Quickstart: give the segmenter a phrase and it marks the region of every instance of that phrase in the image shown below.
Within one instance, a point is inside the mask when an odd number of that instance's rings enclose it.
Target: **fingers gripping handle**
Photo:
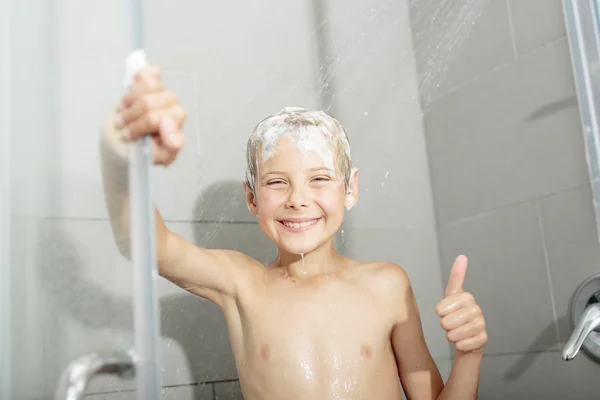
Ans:
[[[123,85],[125,90],[129,89],[135,80],[135,76],[141,68],[147,64],[146,54],[145,54],[144,50],[139,49],[132,52],[128,55],[125,61],[125,73],[123,79]]]

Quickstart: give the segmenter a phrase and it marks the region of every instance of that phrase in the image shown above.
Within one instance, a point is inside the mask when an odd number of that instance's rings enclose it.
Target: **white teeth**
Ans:
[[[284,225],[291,228],[297,228],[295,229],[301,228],[315,224],[318,220],[318,219],[315,220],[307,221],[299,223],[295,222],[289,222],[287,221],[283,222]]]

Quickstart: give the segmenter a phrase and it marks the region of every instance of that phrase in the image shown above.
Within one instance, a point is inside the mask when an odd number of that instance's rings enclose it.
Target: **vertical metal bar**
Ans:
[[[578,100],[581,119],[584,132],[584,140],[586,148],[586,158],[590,176],[598,237],[600,241],[600,149],[599,102],[600,55],[600,35],[598,27],[598,5],[596,0],[563,0],[563,7]]]
[[[152,199],[151,182],[151,150],[149,137],[145,137],[130,145],[129,154],[129,166],[131,233],[131,253],[134,271],[134,321],[136,354],[138,358],[136,367],[137,395],[138,400],[158,400],[161,396],[161,374],[162,370],[159,356],[160,342],[158,295],[156,288],[158,276],[156,256],[154,207]],[[140,68],[145,62],[143,50],[143,19],[142,0],[127,0],[130,28],[132,54],[128,60],[127,71],[129,79],[133,78],[136,69]]]
[[[10,109],[10,19],[9,15],[10,11],[9,0],[0,0],[0,132],[0,326],[5,327],[0,330],[0,399],[13,399],[11,382],[12,364],[11,341],[11,298],[10,231],[11,208],[10,203]]]

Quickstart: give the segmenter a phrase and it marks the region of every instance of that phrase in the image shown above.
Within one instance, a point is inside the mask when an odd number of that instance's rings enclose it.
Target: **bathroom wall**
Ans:
[[[599,270],[600,254],[571,65],[560,0],[483,0],[482,13],[459,52],[455,54],[441,83],[424,107],[424,122],[438,231],[443,278],[455,254],[462,252],[471,257],[465,288],[474,293],[485,313],[490,337],[482,369],[480,395],[482,399],[508,398],[513,399],[595,399],[600,388],[597,378],[600,366],[581,353],[570,363],[562,361],[559,352],[571,333],[567,317],[569,300],[578,284]],[[420,7],[425,4],[415,1],[411,10],[415,38],[423,21]],[[428,47],[416,42],[417,59],[424,59],[418,49]],[[422,75],[429,67],[421,62],[419,69]]]
[[[359,204],[349,213],[337,240],[340,251],[363,260],[389,260],[403,265],[411,277],[420,306],[426,338],[445,375],[450,353],[433,307],[442,296],[442,271],[438,258],[437,238],[407,4],[378,0],[349,4],[340,0],[313,3],[263,1],[260,6],[238,2],[194,2],[175,0],[168,2],[146,1],[146,45],[150,60],[163,66],[165,82],[179,97],[189,114],[185,130],[187,145],[173,167],[156,170],[155,200],[170,228],[203,247],[240,249],[266,263],[276,253],[244,206],[242,186],[245,141],[256,121],[289,105],[329,109],[347,128],[360,178]],[[61,371],[75,358],[90,351],[107,348],[129,348],[132,344],[131,265],[120,257],[112,238],[103,199],[97,144],[100,123],[121,94],[122,62],[127,50],[123,3],[116,0],[80,3],[63,0],[22,0],[13,2],[12,77],[13,227],[14,300],[13,321],[15,361],[13,375],[16,399],[50,399]],[[190,399],[239,399],[239,385],[222,315],[215,306],[161,280],[160,291],[165,398]],[[133,384],[108,377],[95,381],[88,390],[91,399],[134,399]]]

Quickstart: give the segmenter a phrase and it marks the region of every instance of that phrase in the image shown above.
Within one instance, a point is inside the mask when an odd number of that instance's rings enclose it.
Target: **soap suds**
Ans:
[[[264,119],[256,127],[251,135],[248,143],[247,156],[248,164],[246,174],[246,179],[251,189],[254,190],[254,179],[260,163],[263,163],[275,155],[277,144],[283,137],[287,137],[293,145],[297,147],[302,153],[312,152],[322,159],[324,166],[332,172],[335,178],[336,172],[342,172],[342,177],[339,181],[345,181],[349,185],[349,171],[345,169],[338,171],[335,164],[340,164],[340,158],[344,158],[343,164],[349,168],[351,159],[350,146],[345,132],[337,120],[321,111],[316,111],[295,107],[287,107],[279,112]]]
[[[302,126],[297,128],[284,126],[275,126],[262,132],[261,136],[257,136],[256,140],[260,141],[261,153],[261,162],[266,162],[275,155],[277,143],[284,137],[289,138],[291,144],[297,147],[302,153],[313,152],[322,159],[325,167],[335,174],[335,169],[334,156],[324,132],[319,127],[311,126]]]

